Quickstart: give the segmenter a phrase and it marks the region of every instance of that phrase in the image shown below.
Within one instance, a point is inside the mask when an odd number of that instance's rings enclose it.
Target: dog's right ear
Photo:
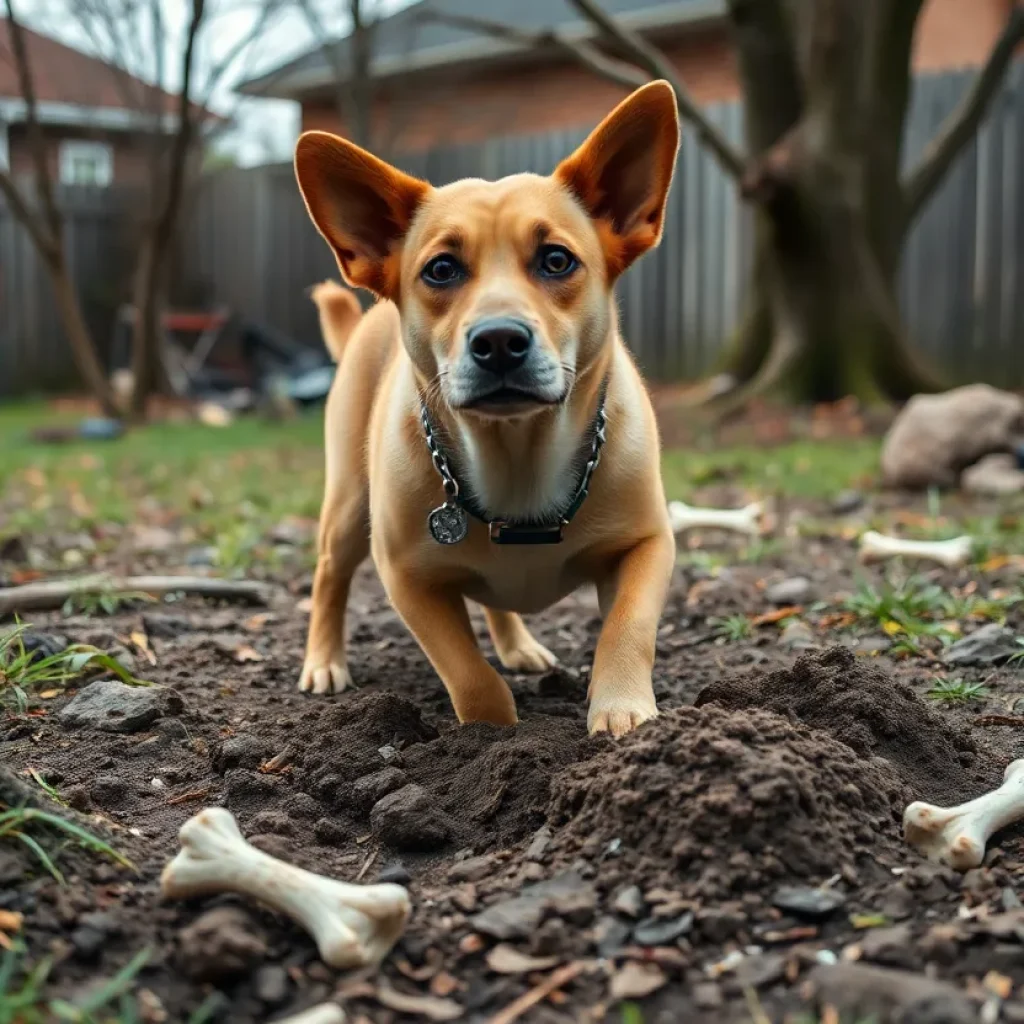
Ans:
[[[295,169],[298,183],[311,219],[334,251],[343,277],[351,285],[367,289],[382,297],[395,298],[398,292],[400,247],[416,211],[431,189],[427,183],[407,175],[346,140],[325,132],[308,131],[299,138],[295,154]]]

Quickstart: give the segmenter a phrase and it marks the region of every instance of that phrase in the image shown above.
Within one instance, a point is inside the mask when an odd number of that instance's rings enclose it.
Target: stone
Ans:
[[[778,909],[793,916],[816,922],[825,920],[831,916],[845,904],[846,898],[844,894],[833,888],[790,886],[783,886],[776,890],[772,897],[772,905]]]
[[[127,801],[130,791],[128,781],[120,776],[113,774],[98,775],[92,782],[89,793],[91,801],[103,808],[116,808],[121,806]]]
[[[380,770],[361,777],[352,784],[352,799],[364,813],[384,797],[407,784],[408,778],[405,772],[395,766],[389,766]]]
[[[546,826],[542,826],[534,835],[528,848],[525,855],[527,860],[538,862],[543,860],[552,840],[552,831]]]
[[[15,642],[15,650],[23,649],[28,656],[30,663],[35,663],[60,654],[68,648],[68,639],[63,636],[30,629],[23,629]],[[7,637],[0,638],[0,647]]]
[[[899,921],[911,917],[916,905],[915,896],[901,883],[888,890],[880,906],[881,913],[890,920]]]
[[[686,912],[679,916],[671,919],[658,918],[649,918],[637,925],[633,934],[633,939],[636,944],[643,946],[658,946],[667,945],[686,935],[692,930],[694,923],[694,916],[692,912]]]
[[[313,824],[313,833],[318,842],[326,846],[338,847],[343,846],[354,837],[352,831],[343,824],[329,817],[321,817]]]
[[[765,591],[765,597],[770,603],[780,606],[803,605],[813,598],[813,586],[810,580],[801,576],[795,576],[775,583],[767,587]]]
[[[985,666],[1004,664],[1013,657],[1024,652],[1024,646],[1018,643],[1015,635],[1012,630],[997,623],[990,623],[952,644],[944,653],[943,660],[947,665],[960,666],[980,665]]]
[[[546,909],[541,901],[518,896],[491,905],[472,917],[469,923],[474,930],[490,937],[503,941],[528,939],[539,926]]]
[[[609,915],[599,919],[594,928],[594,940],[598,955],[604,958],[611,958],[620,952],[629,941],[632,927],[614,916]]]
[[[274,1007],[284,1002],[288,995],[290,981],[286,968],[276,964],[265,964],[256,971],[254,977],[254,991],[257,998],[266,1005]]]
[[[178,961],[184,973],[193,980],[203,982],[217,982],[239,977],[250,972],[267,954],[268,948],[263,934],[253,917],[238,907],[228,905],[217,907],[204,913],[178,934]]]
[[[741,962],[736,969],[735,976],[740,985],[746,988],[762,989],[784,979],[786,964],[786,958],[783,954],[768,953],[748,957]]]
[[[839,516],[851,514],[861,509],[865,503],[864,495],[859,491],[851,489],[842,491],[834,497],[830,505],[832,513]]]
[[[706,908],[700,914],[697,920],[697,926],[702,936],[711,942],[721,944],[736,936],[747,922],[747,915],[737,909],[723,908]]]
[[[596,889],[575,871],[568,871],[552,879],[527,887],[517,896],[492,904],[469,920],[471,927],[478,932],[503,941],[530,938],[549,911],[566,918],[576,927],[584,927],[592,921],[597,899]]]
[[[1024,398],[983,384],[973,384],[936,395],[917,395],[906,404],[890,428],[883,443],[881,458],[882,475],[886,486],[903,489],[924,489],[932,486],[952,487],[957,485],[962,470],[991,453],[1012,451],[1024,436]]]
[[[99,680],[82,689],[60,713],[59,718],[62,725],[72,728],[91,728],[107,732],[130,733],[142,731],[166,714],[179,713],[183,707],[180,697],[170,691],[155,687],[130,686],[115,680]]]
[[[904,924],[891,927],[884,927],[867,930],[859,942],[864,960],[890,967],[914,969],[920,966],[920,958],[913,948],[910,925]]]
[[[804,622],[800,620],[795,620],[786,624],[779,635],[779,644],[792,650],[806,650],[815,649],[820,646],[811,628]]]
[[[181,635],[192,632],[196,628],[189,619],[184,616],[157,612],[143,612],[142,621],[145,632],[150,638],[163,639],[174,639]]]
[[[699,982],[692,987],[692,996],[697,1007],[704,1010],[712,1010],[720,1008],[724,1002],[724,998],[721,987],[716,982]]]
[[[378,874],[378,883],[392,883],[401,885],[405,885],[411,881],[411,874],[404,864],[399,861],[393,861],[382,868]]]
[[[999,496],[1024,492],[1024,470],[1019,467],[1016,456],[1010,453],[997,453],[986,456],[973,465],[965,469],[961,476],[961,488],[967,492],[983,496]]]
[[[448,880],[454,883],[469,882],[477,882],[494,873],[494,859],[489,854],[467,858],[452,865],[448,872]]]
[[[450,841],[452,830],[441,810],[423,788],[414,784],[409,784],[379,800],[372,808],[370,814],[370,825],[381,841],[399,850],[427,852],[438,849]]]
[[[615,911],[635,919],[640,918],[646,909],[646,905],[640,886],[632,885],[618,893],[613,900],[612,906]]]

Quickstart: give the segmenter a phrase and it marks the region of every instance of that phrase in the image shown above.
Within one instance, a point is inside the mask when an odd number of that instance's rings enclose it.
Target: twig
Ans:
[[[356,883],[362,881],[370,867],[376,859],[379,851],[374,849],[365,860],[355,879]]]
[[[584,962],[576,961],[554,971],[541,983],[521,996],[489,1020],[488,1024],[512,1024],[528,1010],[559,988],[566,984],[582,972],[585,966]]]
[[[239,581],[202,577],[178,576],[148,576],[115,578],[99,575],[81,578],[29,584],[10,588],[0,588],[0,617],[32,610],[44,610],[60,608],[70,597],[81,594],[137,592],[155,595],[179,592],[194,595],[265,605],[270,594],[267,585],[253,581]]]

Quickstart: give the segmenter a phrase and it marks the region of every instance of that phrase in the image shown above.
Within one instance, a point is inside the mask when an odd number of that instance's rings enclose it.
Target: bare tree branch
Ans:
[[[681,117],[693,127],[699,139],[714,155],[723,169],[736,179],[743,174],[745,160],[723,133],[706,118],[683,84],[671,62],[639,34],[620,24],[599,6],[596,0],[570,0],[573,6],[599,30],[605,38],[653,78],[663,79],[671,85],[675,94]]]
[[[1012,10],[1002,33],[981,70],[962,101],[948,116],[935,137],[926,148],[918,163],[904,178],[904,193],[909,222],[914,220],[942,181],[955,159],[976,131],[1000,85],[1017,47],[1024,39],[1024,5],[1016,4]]]
[[[280,10],[284,0],[264,0],[259,13],[248,32],[238,38],[234,44],[209,70],[204,88],[198,101],[201,106],[207,106],[224,76],[241,56],[249,51],[252,46],[263,34],[268,27],[272,19]]]

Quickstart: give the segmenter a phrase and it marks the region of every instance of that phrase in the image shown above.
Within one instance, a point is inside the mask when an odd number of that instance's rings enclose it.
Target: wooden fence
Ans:
[[[976,139],[969,144],[914,229],[905,251],[900,298],[909,328],[922,350],[954,380],[983,379],[1002,386],[1024,387],[1024,60],[1016,61]],[[618,286],[624,331],[647,375],[657,380],[693,379],[711,370],[742,310],[750,259],[751,221],[732,184],[686,130],[661,247],[634,267]],[[193,305],[223,303],[311,344],[318,343],[317,317],[306,292],[311,284],[337,272],[332,257],[306,217],[289,164],[219,172],[199,191],[183,240],[176,289],[178,300]],[[0,396],[67,377],[51,312],[28,242],[0,213]],[[546,173],[584,138],[583,130],[494,140],[481,144],[438,149],[399,160],[402,167],[439,185],[464,176],[496,177],[528,169]],[[84,296],[100,296],[123,284],[104,249],[104,238],[117,237],[110,215],[74,209],[69,226]],[[968,72],[918,78],[904,140],[908,163],[917,157],[974,76]],[[709,109],[709,117],[737,142],[742,134],[742,107],[730,103]],[[12,290],[11,266],[19,284]]]

